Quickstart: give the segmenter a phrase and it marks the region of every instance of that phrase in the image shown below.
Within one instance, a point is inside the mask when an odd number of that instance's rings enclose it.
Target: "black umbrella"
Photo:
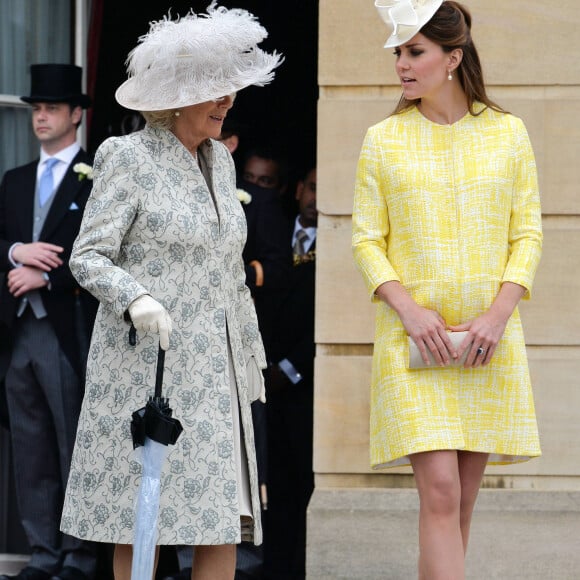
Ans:
[[[169,406],[169,400],[162,396],[162,387],[165,355],[165,351],[159,347],[158,354],[154,397],[150,397],[145,406],[132,414],[131,430],[134,448],[142,446],[142,474],[136,508],[134,532],[132,570],[131,574],[132,580],[142,580],[152,578],[157,534],[157,519],[159,502],[161,471],[169,444],[175,444],[183,429],[180,421],[172,417],[172,410]],[[136,345],[136,330],[132,325],[128,338],[132,345]]]

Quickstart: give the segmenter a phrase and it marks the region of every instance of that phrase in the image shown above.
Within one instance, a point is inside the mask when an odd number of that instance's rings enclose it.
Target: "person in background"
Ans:
[[[227,148],[217,140],[237,92],[250,85],[270,83],[282,57],[259,50],[258,45],[268,34],[251,13],[240,9],[227,9],[212,3],[203,16],[191,12],[174,22],[168,17],[152,24],[128,59],[129,78],[117,89],[116,99],[123,107],[142,112],[147,124],[143,130],[105,140],[96,153],[94,187],[69,264],[79,283],[100,299],[87,369],[87,394],[83,403],[60,528],[75,536],[115,544],[114,570],[116,580],[129,580],[131,573],[134,507],[142,472],[134,457],[130,427],[131,417],[153,391],[157,348],[166,350],[164,393],[185,430],[170,449],[161,474],[157,544],[194,546],[193,580],[233,580],[237,545],[242,539],[261,544],[262,528],[250,402],[265,395],[248,378],[249,364],[258,371],[267,364],[253,303],[246,284],[242,254],[247,227],[236,189],[234,162]],[[127,338],[131,322],[137,331],[137,344],[132,346]]]
[[[82,68],[67,64],[36,64],[31,66],[31,94],[21,99],[32,106],[32,127],[40,145],[40,158],[32,163],[7,171],[0,185],[0,271],[5,273],[5,285],[0,291],[0,327],[4,324],[9,335],[5,385],[15,470],[16,496],[23,525],[32,553],[27,566],[16,576],[1,575],[1,579],[36,580],[84,580],[93,578],[96,562],[95,545],[59,532],[60,517],[83,394],[87,347],[97,306],[97,301],[79,286],[69,270],[68,260],[92,186],[91,159],[77,142],[77,129],[91,100],[81,90]]]
[[[241,171],[241,177],[243,181],[254,184],[266,189],[276,189],[280,195],[284,195],[288,186],[288,166],[284,157],[271,146],[263,145],[265,146],[254,146],[247,151],[244,156]]]
[[[244,133],[248,128],[242,123],[233,119],[227,118],[225,119],[219,139],[227,148],[231,155],[234,156],[234,153],[237,151]]]
[[[246,159],[246,164],[252,172],[250,182],[238,177],[238,194],[246,217],[248,233],[243,255],[246,272],[246,282],[252,294],[267,358],[270,350],[272,321],[279,306],[281,290],[285,287],[291,264],[291,254],[286,244],[285,235],[287,221],[282,209],[282,197],[278,188],[279,163],[276,158],[260,158],[257,153],[266,149],[255,148],[250,159]],[[268,509],[267,445],[266,403],[258,400],[252,403],[252,414],[254,424],[260,498],[263,512]],[[236,580],[260,580],[263,575],[263,546],[256,546],[242,541],[237,550]],[[239,122],[233,121],[225,123],[220,139],[228,148],[233,155],[238,150],[241,140],[248,132],[248,127]],[[264,183],[269,183],[268,170],[276,174],[275,185],[266,187]]]
[[[282,210],[287,220],[293,221],[298,210],[294,194],[294,190],[290,185],[290,167],[287,159],[278,148],[270,145],[259,145],[250,148],[243,157],[241,176],[241,180],[247,183],[252,183],[261,187],[278,193],[280,199]]]
[[[306,510],[314,485],[312,465],[313,407],[315,284],[316,235],[317,230],[316,169],[312,167],[298,183],[295,196],[300,211],[286,233],[287,246],[293,251],[293,266],[275,318],[272,325],[272,338],[269,360],[268,400],[267,409],[269,507],[266,516],[264,554],[265,579],[274,580],[303,580],[305,576],[306,528]]]
[[[471,33],[471,14],[461,3],[440,0],[375,2],[392,33],[385,46],[394,48],[396,70],[404,93],[393,114],[367,131],[359,158],[353,213],[353,253],[371,298],[377,305],[371,396],[370,448],[373,469],[412,464],[419,497],[419,579],[463,580],[471,519],[486,465],[516,463],[541,455],[523,332],[517,305],[521,299],[529,299],[542,248],[541,212],[536,167],[532,148],[523,122],[490,100],[486,93],[480,62]],[[418,347],[425,368],[409,369],[409,339]],[[466,332],[464,339],[455,347],[450,336],[454,332]],[[413,25],[402,24],[397,19],[403,9]]]

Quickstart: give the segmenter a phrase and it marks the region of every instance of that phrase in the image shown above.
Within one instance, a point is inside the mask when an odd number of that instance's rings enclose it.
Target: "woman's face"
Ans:
[[[232,106],[235,99],[235,93],[218,99],[197,104],[185,107],[179,109],[179,116],[176,117],[175,128],[178,132],[185,132],[201,142],[209,138],[218,139],[221,134],[223,122]]]
[[[420,33],[418,33],[406,43],[395,49],[396,61],[396,71],[400,79],[404,97],[409,100],[435,96],[445,83],[449,83],[447,78],[450,70],[454,68],[452,54],[444,52],[441,46],[435,43]]]

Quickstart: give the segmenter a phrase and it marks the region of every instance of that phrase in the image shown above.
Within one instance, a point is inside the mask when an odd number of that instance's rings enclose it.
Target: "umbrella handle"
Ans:
[[[159,345],[158,353],[156,374],[155,391],[155,397],[162,397],[162,388],[164,368],[165,358],[165,351]]]
[[[165,352],[159,344],[158,352],[157,365],[156,371],[155,394],[154,396],[160,398],[162,395],[162,387],[164,370],[165,358]],[[129,342],[132,346],[136,346],[136,328],[132,323],[129,332]]]
[[[136,334],[136,330],[135,325],[131,324],[128,337],[129,343],[132,346],[136,346],[137,342]]]

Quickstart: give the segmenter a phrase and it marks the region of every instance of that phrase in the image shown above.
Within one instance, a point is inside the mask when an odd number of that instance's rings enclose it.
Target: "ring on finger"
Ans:
[[[476,352],[478,356],[484,356],[487,350],[480,346],[477,350]]]

